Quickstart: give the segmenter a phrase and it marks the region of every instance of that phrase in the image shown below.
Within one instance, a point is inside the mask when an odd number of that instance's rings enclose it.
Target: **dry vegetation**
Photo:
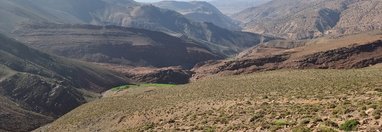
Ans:
[[[377,66],[362,69],[340,70],[281,70],[257,73],[246,75],[206,78],[190,84],[171,87],[154,88],[138,93],[132,93],[121,96],[109,97],[83,105],[49,125],[39,130],[56,131],[294,131],[298,132],[311,131],[317,131],[326,132],[347,130],[370,131],[375,131],[382,128],[381,112],[382,108],[382,66]]]

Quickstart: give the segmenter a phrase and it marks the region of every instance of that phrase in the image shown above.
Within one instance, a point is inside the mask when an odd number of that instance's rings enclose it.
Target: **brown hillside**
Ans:
[[[382,62],[382,34],[379,32],[369,32],[369,33],[333,38],[320,38],[318,39],[293,42],[289,41],[285,42],[287,46],[292,43],[300,45],[300,47],[287,49],[284,45],[272,45],[274,42],[269,42],[269,45],[258,46],[250,50],[245,51],[235,58],[227,60],[206,62],[198,64],[193,70],[196,74],[192,78],[196,79],[213,74],[232,74],[249,73],[257,71],[271,70],[275,69],[288,68],[296,69],[305,68],[358,68],[365,67]]]

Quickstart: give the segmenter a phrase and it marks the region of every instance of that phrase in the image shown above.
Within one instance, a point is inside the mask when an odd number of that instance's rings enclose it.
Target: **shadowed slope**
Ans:
[[[119,75],[104,69],[95,67],[85,63],[68,60],[46,54],[30,48],[14,40],[1,35],[0,38],[0,97],[4,100],[0,115],[5,117],[1,119],[2,129],[8,130],[9,128],[14,127],[21,131],[26,131],[40,126],[86,102],[87,99],[96,98],[92,93],[101,92],[107,90],[111,87],[127,83],[125,79]],[[30,121],[34,116],[37,120]],[[18,123],[18,125],[13,124]]]

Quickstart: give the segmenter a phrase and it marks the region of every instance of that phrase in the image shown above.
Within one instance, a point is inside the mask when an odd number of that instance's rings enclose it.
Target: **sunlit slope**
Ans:
[[[151,130],[155,131],[206,130],[222,131],[226,130],[243,131],[268,131],[275,130],[288,131],[300,129],[315,130],[331,129],[336,130],[358,130],[373,131],[381,127],[380,115],[382,107],[382,68],[377,66],[362,69],[340,70],[281,70],[257,73],[245,75],[207,78],[190,84],[165,88],[151,88],[144,92],[134,94],[130,93],[123,96],[106,98],[83,105],[64,116],[41,130],[82,131],[124,131]]]

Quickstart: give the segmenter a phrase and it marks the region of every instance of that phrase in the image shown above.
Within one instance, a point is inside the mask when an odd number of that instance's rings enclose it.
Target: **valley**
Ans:
[[[95,98],[99,98],[96,93],[107,90],[110,87],[119,85],[129,83],[128,79],[118,73],[113,72],[106,69],[80,62],[49,55],[28,47],[19,42],[4,36],[0,36],[0,66],[1,68],[0,73],[1,77],[0,86],[0,97],[1,101],[0,114],[0,130],[13,131],[30,131],[52,121],[73,109]]]
[[[55,131],[59,132],[160,131],[170,131],[231,132],[235,131],[256,132],[270,131],[281,132],[335,132],[350,131],[373,132],[382,130],[382,50],[381,1],[377,0],[237,0],[185,1],[97,0],[0,0],[0,16],[7,19],[0,19],[0,132],[46,132]]]

